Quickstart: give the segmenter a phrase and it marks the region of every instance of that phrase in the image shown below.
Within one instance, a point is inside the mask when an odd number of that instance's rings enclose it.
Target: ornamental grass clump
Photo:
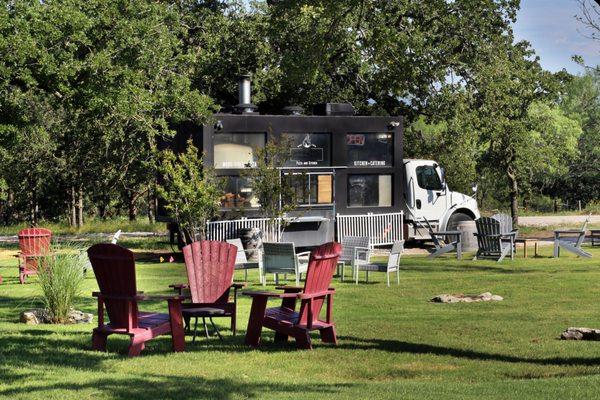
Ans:
[[[39,280],[42,291],[42,300],[52,323],[64,323],[68,322],[76,297],[80,294],[81,286],[84,280],[84,269],[87,264],[87,256],[85,252],[77,250],[67,252],[54,250],[51,254],[40,259],[40,267],[38,272]]]

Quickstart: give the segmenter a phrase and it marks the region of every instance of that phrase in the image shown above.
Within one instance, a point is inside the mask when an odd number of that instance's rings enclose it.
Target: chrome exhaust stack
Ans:
[[[239,104],[235,107],[237,112],[243,114],[254,113],[257,108],[251,101],[251,74],[240,75],[238,82],[238,94]]]

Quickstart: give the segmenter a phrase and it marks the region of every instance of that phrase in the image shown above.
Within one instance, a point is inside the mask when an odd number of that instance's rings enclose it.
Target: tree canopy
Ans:
[[[182,121],[205,122],[216,109],[235,104],[237,76],[252,72],[254,100],[263,112],[279,112],[287,105],[311,106],[321,102],[350,102],[364,115],[404,115],[407,121],[406,150],[407,156],[434,157],[446,166],[450,185],[465,192],[475,180],[481,184],[481,199],[492,199],[494,206],[511,206],[515,217],[518,205],[536,195],[571,197],[576,193],[584,201],[597,199],[598,159],[598,70],[579,77],[544,71],[528,42],[516,43],[511,29],[519,7],[519,0],[442,1],[372,0],[328,1],[324,0],[266,1],[217,0],[149,1],[4,0],[0,11],[0,197],[4,221],[68,218],[73,224],[81,224],[88,213],[103,217],[123,212],[135,219],[140,206],[150,213],[155,206],[159,141],[173,136],[173,126]],[[593,30],[595,4],[584,0],[582,20]]]

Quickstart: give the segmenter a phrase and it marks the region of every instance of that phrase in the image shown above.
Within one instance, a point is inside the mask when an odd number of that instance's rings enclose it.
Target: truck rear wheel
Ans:
[[[459,223],[462,222],[467,221],[471,221],[475,220],[469,215],[464,213],[457,212],[457,213],[452,214],[448,221],[447,225],[446,230],[450,231],[452,230],[456,230]]]

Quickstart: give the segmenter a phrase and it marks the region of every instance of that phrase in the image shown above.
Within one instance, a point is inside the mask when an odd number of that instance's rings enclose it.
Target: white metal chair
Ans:
[[[404,240],[401,240],[394,243],[393,244],[390,254],[386,263],[379,263],[359,264],[357,267],[357,272],[355,276],[355,283],[358,284],[358,271],[362,270],[366,272],[366,281],[368,284],[369,278],[369,272],[386,272],[387,286],[390,286],[390,274],[396,271],[398,286],[400,282],[399,271],[400,258],[404,248]]]
[[[301,274],[307,272],[310,252],[303,252],[296,254],[294,243],[274,243],[264,242],[263,245],[261,273],[261,283],[266,286],[266,275],[272,272],[275,276],[275,283],[279,285],[279,274],[295,274],[296,280],[296,285],[300,284]]]
[[[352,268],[353,280],[356,274],[356,269],[355,267],[361,264],[369,264],[371,248],[369,238],[365,236],[347,236],[342,238],[342,253],[338,260],[338,273],[343,283],[344,279],[344,266],[349,263]]]

